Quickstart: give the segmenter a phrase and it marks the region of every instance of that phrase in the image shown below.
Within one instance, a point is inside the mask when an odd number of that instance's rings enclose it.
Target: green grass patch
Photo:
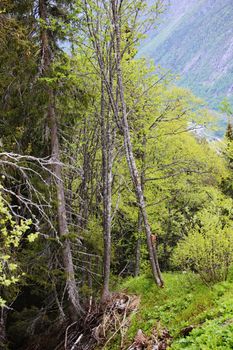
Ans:
[[[219,283],[211,288],[203,284],[198,277],[193,274],[169,273],[163,275],[165,282],[165,288],[161,289],[156,286],[151,278],[144,275],[137,278],[130,278],[124,281],[120,286],[120,290],[130,294],[135,294],[140,295],[141,299],[140,307],[137,313],[132,317],[131,324],[126,336],[126,345],[132,342],[138,329],[142,329],[144,333],[149,336],[154,328],[160,327],[164,327],[168,329],[174,340],[171,349],[190,349],[195,350],[206,349],[233,349],[233,282],[227,282]],[[192,325],[195,327],[188,337],[184,338],[179,334],[184,327]]]

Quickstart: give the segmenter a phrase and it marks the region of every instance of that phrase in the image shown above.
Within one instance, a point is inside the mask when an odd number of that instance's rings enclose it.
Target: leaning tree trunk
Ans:
[[[113,23],[116,41],[115,49],[116,51],[116,58],[117,82],[119,90],[120,99],[122,111],[122,120],[124,140],[124,145],[128,164],[138,203],[142,215],[146,234],[147,244],[152,271],[154,279],[158,286],[163,286],[163,282],[159,266],[157,254],[156,249],[154,249],[151,238],[151,230],[147,214],[145,203],[144,195],[143,193],[139,175],[134,156],[131,140],[129,126],[127,116],[127,112],[125,100],[124,87],[121,66],[121,56],[120,45],[121,47],[120,21],[117,4],[117,0],[111,0],[112,9]]]
[[[140,272],[140,268],[141,250],[141,236],[143,228],[143,219],[142,214],[140,209],[139,208],[138,217],[138,236],[136,244],[135,271],[135,276],[139,276]],[[144,134],[142,142],[143,150],[143,152],[141,158],[142,162],[141,175],[140,177],[141,181],[142,192],[144,192],[145,178],[145,166],[146,154],[145,150],[146,144],[146,138]]]
[[[57,119],[55,108],[55,98],[53,88],[48,88],[48,114],[47,112],[48,124],[50,129],[51,139],[51,154],[54,165],[54,172],[56,184],[57,200],[58,229],[60,237],[63,239],[62,255],[66,281],[66,286],[68,294],[69,311],[69,315],[72,319],[76,319],[81,310],[78,291],[75,280],[74,265],[73,265],[71,245],[70,241],[67,236],[68,234],[68,228],[65,197],[64,184],[62,180],[62,167],[60,159],[60,155]],[[48,22],[47,4],[46,0],[39,0],[39,14],[41,19],[43,20],[41,32],[41,40],[42,70],[44,75],[49,72],[52,61],[52,55],[50,41],[47,29],[44,24]]]

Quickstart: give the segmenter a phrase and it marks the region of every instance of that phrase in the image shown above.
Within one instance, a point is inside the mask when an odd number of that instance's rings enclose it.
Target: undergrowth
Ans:
[[[167,328],[173,339],[173,341],[170,349],[177,350],[181,349],[200,350],[233,349],[233,283],[231,279],[226,282],[219,283],[211,287],[203,284],[195,274],[167,273],[163,275],[165,282],[165,288],[160,289],[156,286],[151,278],[145,275],[135,278],[129,278],[122,283],[119,289],[129,294],[136,294],[141,296],[141,302],[138,312],[132,316],[131,323],[129,328],[125,337],[125,348],[132,343],[136,333],[140,328],[148,337],[154,329]],[[184,328],[192,325],[194,327],[193,331],[186,337],[181,335]],[[120,338],[116,337],[110,348],[113,349],[119,349],[118,339]]]

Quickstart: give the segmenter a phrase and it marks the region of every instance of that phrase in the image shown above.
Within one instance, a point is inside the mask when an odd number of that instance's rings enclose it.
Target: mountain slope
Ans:
[[[180,80],[179,84],[192,89],[195,94],[206,99],[212,107],[216,107],[225,96],[231,97],[233,90],[233,1],[231,0],[171,0],[171,4],[165,13],[162,23],[156,32],[149,33],[149,37],[140,50],[139,55],[149,57],[154,59],[155,63],[180,75]]]

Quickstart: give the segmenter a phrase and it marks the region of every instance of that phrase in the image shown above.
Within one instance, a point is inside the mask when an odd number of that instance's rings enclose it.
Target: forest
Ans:
[[[226,98],[218,107],[228,124],[222,140],[210,140],[202,135],[203,128],[210,130],[218,127],[215,114],[205,102],[188,90],[176,85],[176,75],[150,60],[138,55],[138,50],[147,33],[157,28],[162,14],[166,11],[167,3],[162,0],[1,0],[0,9],[0,310],[0,349],[13,350],[83,350],[102,349],[147,350],[179,349],[202,350],[233,349],[233,131],[232,120],[233,108]]]

